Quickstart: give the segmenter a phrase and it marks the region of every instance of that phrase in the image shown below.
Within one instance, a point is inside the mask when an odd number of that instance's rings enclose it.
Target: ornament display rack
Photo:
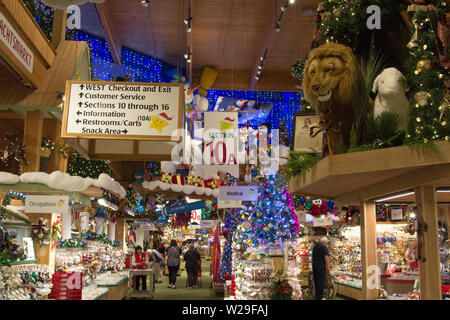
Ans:
[[[423,239],[422,243],[426,259],[419,260],[420,276],[420,282],[428,284],[421,286],[420,299],[442,299],[440,280],[439,263],[437,208],[435,188],[450,186],[450,143],[446,141],[435,141],[439,154],[424,147],[411,147],[405,146],[328,156],[317,163],[315,167],[304,174],[293,177],[289,182],[289,193],[294,194],[300,194],[317,198],[334,200],[338,205],[359,205],[361,209],[361,241],[362,263],[362,299],[373,300],[378,297],[377,289],[371,289],[367,287],[367,266],[377,264],[375,218],[375,200],[390,195],[414,189],[418,210],[418,214],[428,226],[427,231],[422,231]]]

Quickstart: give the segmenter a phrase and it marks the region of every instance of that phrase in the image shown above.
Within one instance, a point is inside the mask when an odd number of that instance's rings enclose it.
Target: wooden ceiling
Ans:
[[[290,75],[290,67],[299,58],[304,56],[308,53],[312,39],[315,16],[306,17],[303,13],[304,8],[317,8],[318,0],[298,0],[285,10],[280,26],[280,32],[275,31],[276,23],[286,0],[191,0],[192,32],[189,39],[184,19],[188,17],[188,0],[175,0],[153,1],[147,9],[143,7],[140,0],[109,0],[100,5],[86,5],[83,9],[82,29],[96,35],[102,35],[120,53],[120,47],[124,46],[160,59],[181,68],[187,68],[184,57],[190,45],[192,54],[192,82],[197,85],[203,68],[209,66],[216,68],[220,73],[213,88],[228,89],[248,89],[252,87],[256,90],[277,90],[296,91],[295,85],[300,83]],[[257,66],[258,60],[265,49],[269,49],[263,72],[258,82],[252,86],[252,72]]]

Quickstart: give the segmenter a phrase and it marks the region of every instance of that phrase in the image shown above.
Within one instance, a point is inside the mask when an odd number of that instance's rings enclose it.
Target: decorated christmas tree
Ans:
[[[448,7],[445,1],[434,1],[434,11],[422,11],[424,6],[417,7],[411,19],[411,41],[407,44],[411,54],[406,63],[407,74],[406,79],[409,90],[411,121],[409,127],[408,138],[413,142],[420,143],[435,140],[450,140],[450,98],[447,87],[449,79],[448,68],[449,60],[445,53],[447,39],[444,30],[449,30],[446,26]]]
[[[232,247],[233,235],[238,223],[240,214],[240,209],[232,209],[226,216],[225,222],[225,226],[224,230],[222,234],[226,239],[227,241],[224,247],[219,268],[218,277],[218,282],[223,283],[227,280],[231,280],[232,270]]]
[[[236,241],[252,245],[275,243],[279,240],[283,241],[294,240],[297,238],[299,229],[298,217],[295,213],[291,195],[287,191],[286,183],[281,177],[271,176],[266,176],[264,181],[260,184],[258,200],[255,202],[246,202],[245,207],[240,218],[240,224]]]

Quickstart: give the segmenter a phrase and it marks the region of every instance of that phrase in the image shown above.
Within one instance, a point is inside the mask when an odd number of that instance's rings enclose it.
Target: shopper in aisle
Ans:
[[[132,263],[132,269],[145,269],[149,268],[152,264],[149,264],[148,256],[142,251],[142,247],[138,245],[135,249],[135,252],[133,256]],[[139,285],[142,280],[142,290],[145,291],[147,290],[146,276],[135,276],[135,287],[138,292],[139,290]]]
[[[153,270],[155,275],[155,279],[156,283],[162,283],[162,276],[165,263],[164,262],[164,258],[157,250],[153,249],[152,252],[152,256],[154,257]]]
[[[316,300],[324,300],[323,295],[324,289],[326,282],[326,276],[330,269],[329,254],[327,246],[329,240],[325,237],[323,237],[314,245],[312,253],[312,262],[314,281],[315,288],[316,294]]]
[[[171,288],[175,289],[175,288],[177,273],[180,267],[180,259],[181,251],[177,244],[176,240],[171,240],[170,245],[170,246],[167,251],[167,263],[169,274],[169,286],[167,287]]]
[[[164,257],[165,257],[166,251],[166,249],[163,243],[161,243],[158,249],[158,252]]]
[[[188,288],[197,288],[197,282],[198,274],[201,264],[200,260],[201,258],[199,254],[196,249],[195,249],[193,244],[189,244],[187,252],[184,255],[184,259],[186,262],[186,269],[188,277]]]

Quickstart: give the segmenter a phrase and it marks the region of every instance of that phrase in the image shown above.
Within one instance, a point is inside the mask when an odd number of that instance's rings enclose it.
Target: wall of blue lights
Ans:
[[[114,80],[118,77],[124,77],[128,73],[132,82],[173,82],[173,74],[177,74],[177,67],[146,55],[137,52],[127,48],[122,48],[121,66],[115,65],[112,59],[107,42],[104,40],[81,31],[77,30],[67,34],[67,38],[71,40],[88,42],[91,49],[91,64],[92,78],[98,79],[106,81]],[[217,100],[220,97],[231,97],[237,99],[242,99],[274,103],[273,107],[267,117],[249,122],[250,126],[256,128],[260,123],[269,122],[274,129],[279,128],[280,121],[284,120],[288,134],[291,135],[292,125],[292,118],[293,114],[301,109],[300,100],[303,94],[296,92],[245,91],[239,90],[212,90],[208,90],[207,98],[209,101],[209,110],[213,110]]]

